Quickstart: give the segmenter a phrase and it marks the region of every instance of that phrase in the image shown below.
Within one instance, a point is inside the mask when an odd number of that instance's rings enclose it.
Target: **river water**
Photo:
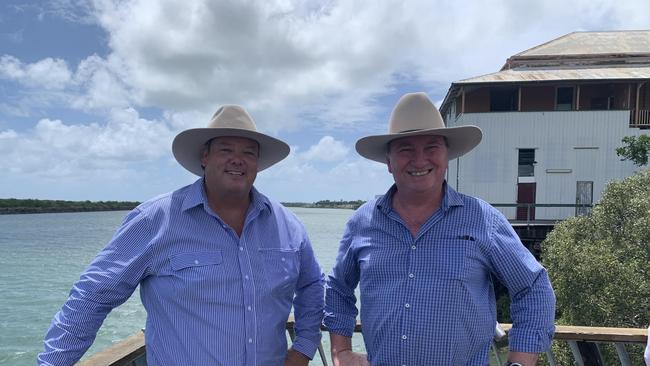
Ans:
[[[11,215],[0,215],[0,365],[34,365],[36,356],[43,349],[42,340],[52,318],[67,298],[70,288],[90,261],[112,236],[127,212],[123,211],[102,212]],[[318,260],[326,273],[330,270],[335,260],[339,240],[352,210],[335,209],[291,208],[306,226]],[[85,357],[120,341],[144,327],[146,315],[136,290],[130,300],[110,313],[98,334],[94,344]],[[355,336],[355,348],[362,349],[361,337]],[[329,355],[327,340],[328,335],[324,333],[325,349]],[[318,355],[312,364],[322,365]]]

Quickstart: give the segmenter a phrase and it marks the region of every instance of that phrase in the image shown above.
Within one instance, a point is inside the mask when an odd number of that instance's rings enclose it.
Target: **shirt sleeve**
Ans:
[[[512,351],[532,353],[541,353],[546,351],[550,348],[555,328],[554,324],[555,310],[555,296],[547,272],[529,251],[523,245],[511,226],[503,215],[494,209],[492,217],[490,236],[492,243],[490,257],[495,274],[508,289],[511,301],[510,312],[513,325],[509,333],[509,346]]]
[[[44,351],[38,355],[37,361],[38,365],[73,365],[80,359],[92,344],[101,325],[110,311],[123,303],[129,298],[146,273],[148,257],[144,249],[151,236],[148,221],[137,208],[129,214],[113,238],[97,256],[82,274],[71,290],[68,298],[61,309],[54,317],[44,339]]]
[[[343,236],[341,240],[335,264],[326,281],[325,290],[325,314],[323,323],[329,332],[352,338],[358,312],[356,305],[356,301],[355,290],[358,284],[360,275],[360,271],[355,253],[352,249],[353,239],[357,232],[354,217],[348,222]]]
[[[293,304],[294,310],[296,337],[293,343],[292,348],[313,360],[313,358],[321,339],[320,325],[323,317],[324,297],[324,275],[314,255],[313,249],[306,233],[304,234],[300,256],[300,273],[296,287],[296,291]]]

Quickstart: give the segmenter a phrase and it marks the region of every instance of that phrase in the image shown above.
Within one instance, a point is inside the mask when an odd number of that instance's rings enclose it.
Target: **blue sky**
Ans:
[[[196,178],[176,164],[170,148],[174,136],[185,128],[202,127],[221,104],[242,104],[255,119],[260,130],[286,141],[293,149],[288,159],[258,175],[256,185],[261,191],[280,201],[300,201],[368,199],[385,191],[393,181],[384,165],[364,160],[354,152],[354,142],[364,135],[384,133],[392,106],[404,92],[425,91],[438,104],[453,81],[498,71],[509,56],[574,31],[650,29],[650,2],[586,0],[562,1],[433,1],[429,0],[349,1],[276,0],[261,1],[171,0],[54,0],[50,1],[2,0],[0,8],[0,197],[83,200],[143,200],[190,183]]]

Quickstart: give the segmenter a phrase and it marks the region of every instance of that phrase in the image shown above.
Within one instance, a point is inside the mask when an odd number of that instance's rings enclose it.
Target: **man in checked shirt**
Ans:
[[[522,244],[505,217],[484,201],[455,192],[444,180],[448,162],[472,150],[482,139],[482,130],[474,126],[446,128],[439,112],[424,93],[413,93],[402,96],[390,117],[388,134],[363,137],[356,144],[357,152],[366,158],[386,164],[395,182],[386,194],[361,206],[348,222],[340,246],[335,266],[326,281],[325,325],[330,332],[334,366],[367,365],[441,365],[488,365],[488,352],[495,330],[496,317],[495,298],[491,278],[495,277],[509,289],[513,328],[509,333],[508,365],[535,365],[539,353],[549,349],[554,331],[555,296],[545,270]],[[358,284],[360,288],[361,324],[367,355],[352,352],[351,339],[357,314],[355,290]]]
[[[254,121],[242,107],[229,105],[219,108],[207,128],[188,129],[176,136],[172,148],[176,160],[186,169],[200,177],[192,184],[143,203],[131,212],[113,238],[81,276],[63,307],[56,315],[45,337],[45,351],[38,356],[38,365],[74,365],[91,345],[106,315],[129,298],[139,284],[142,302],[147,312],[145,337],[147,365],[305,366],[314,355],[320,340],[320,326],[323,308],[323,274],[316,260],[304,227],[290,211],[257,191],[253,186],[257,173],[285,158],[289,152],[288,144],[257,131]],[[292,305],[294,309],[296,338],[288,351],[284,327]]]

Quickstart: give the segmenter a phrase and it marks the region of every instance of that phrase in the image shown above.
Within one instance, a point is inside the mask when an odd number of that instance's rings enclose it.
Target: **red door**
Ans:
[[[517,204],[528,204],[526,203],[535,204],[536,183],[518,183],[517,188]],[[525,206],[523,207],[517,207],[516,216],[516,220],[535,220],[535,207],[529,207]]]

